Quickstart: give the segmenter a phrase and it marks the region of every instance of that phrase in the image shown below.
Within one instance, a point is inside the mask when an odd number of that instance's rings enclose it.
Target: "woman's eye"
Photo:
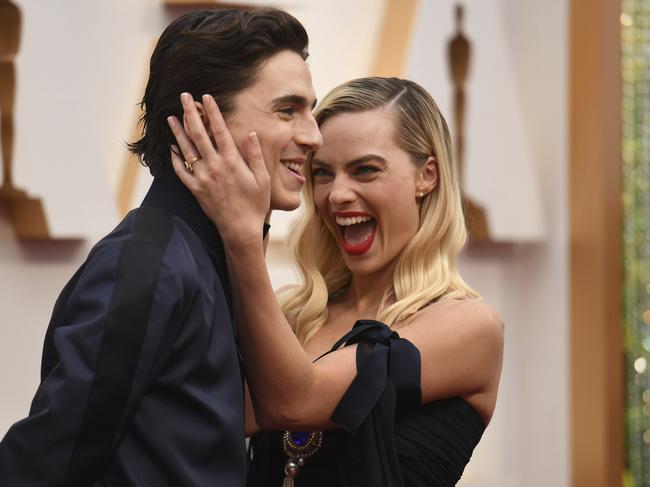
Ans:
[[[366,175],[375,173],[379,170],[378,169],[372,166],[360,166],[356,168],[355,173],[359,175]]]
[[[313,168],[311,172],[313,177],[320,177],[327,176],[329,175],[328,171],[322,168]]]

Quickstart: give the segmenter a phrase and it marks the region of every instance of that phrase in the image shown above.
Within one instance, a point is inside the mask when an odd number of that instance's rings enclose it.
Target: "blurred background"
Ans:
[[[148,75],[148,58],[159,34],[170,21],[190,9],[271,6],[287,9],[303,23],[310,37],[310,65],[318,98],[344,80],[369,75],[398,76],[415,80],[430,92],[447,118],[456,142],[462,140],[461,165],[472,238],[459,263],[464,277],[503,317],[506,324],[505,360],[497,411],[460,483],[467,487],[650,486],[650,384],[647,366],[650,355],[650,111],[650,0],[329,0],[249,1],[133,0],[89,1],[81,0],[0,0],[0,75],[3,181],[0,191],[0,438],[13,423],[25,416],[39,381],[41,347],[54,300],[97,240],[110,231],[130,208],[138,205],[152,179],[124,147],[137,133],[138,106]],[[276,288],[297,280],[285,242],[297,212],[273,215],[268,261]]]

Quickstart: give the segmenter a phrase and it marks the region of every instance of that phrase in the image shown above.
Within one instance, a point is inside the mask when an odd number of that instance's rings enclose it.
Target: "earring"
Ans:
[[[417,198],[422,198],[424,197],[424,193],[422,192],[420,192],[416,194]]]

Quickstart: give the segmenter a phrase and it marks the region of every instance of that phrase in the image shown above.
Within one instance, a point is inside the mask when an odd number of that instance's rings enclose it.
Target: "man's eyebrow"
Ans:
[[[276,104],[289,103],[301,106],[307,106],[308,104],[307,98],[303,96],[299,95],[285,95],[272,99],[272,104]],[[317,100],[315,98],[311,105],[311,109],[313,110],[317,104]]]

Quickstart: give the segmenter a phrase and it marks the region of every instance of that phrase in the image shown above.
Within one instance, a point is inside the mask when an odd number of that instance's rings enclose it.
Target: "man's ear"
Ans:
[[[203,123],[207,130],[209,135],[211,133],[209,129],[209,120],[206,113],[202,103],[195,101],[195,105]],[[185,131],[189,134],[189,129],[186,121],[183,115],[183,127]]]
[[[202,103],[195,101],[195,105],[200,116],[201,120],[205,127],[208,135],[210,139],[216,148],[216,144],[212,133],[210,128],[210,124],[208,116]],[[187,127],[185,127],[185,128],[187,132]]]
[[[434,157],[429,157],[422,166],[418,168],[418,171],[416,183],[416,194],[424,196],[432,191],[437,187],[438,181],[438,167],[437,162]]]
[[[201,102],[195,101],[195,105],[203,123],[208,130],[209,128],[209,120],[206,112]],[[209,134],[209,129],[208,132]]]

